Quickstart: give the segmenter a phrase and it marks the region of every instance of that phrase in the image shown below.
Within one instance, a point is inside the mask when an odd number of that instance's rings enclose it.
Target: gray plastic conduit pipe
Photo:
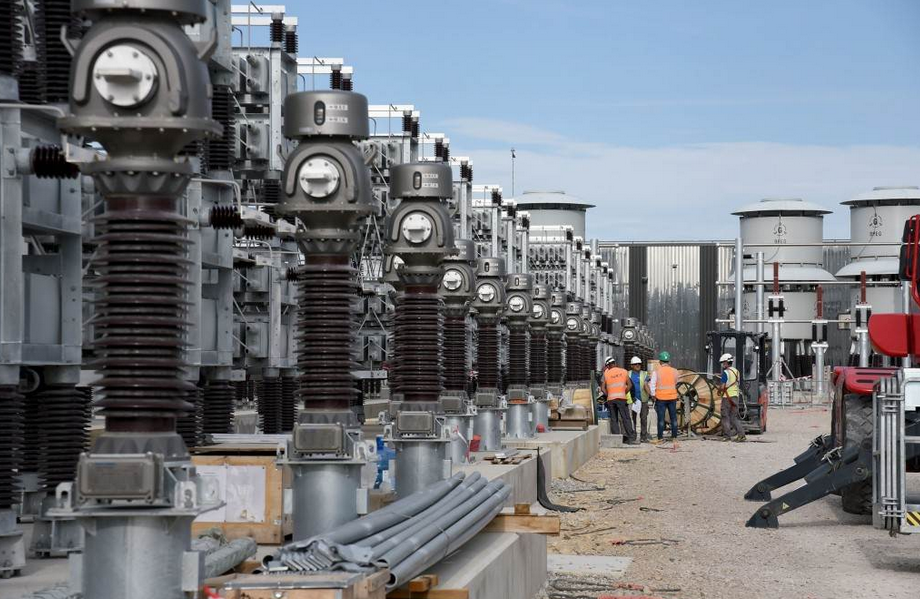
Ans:
[[[403,538],[398,539],[398,544],[382,554],[374,553],[375,558],[374,563],[382,567],[391,567],[403,561],[410,555],[424,546],[437,536],[464,518],[479,506],[485,503],[503,488],[504,484],[500,479],[490,483],[474,496],[455,509],[440,516],[436,519],[413,531],[406,531],[413,533],[401,535]]]
[[[381,509],[319,536],[283,546],[282,550],[294,550],[307,546],[319,537],[329,543],[340,544],[350,544],[398,524],[409,520],[438,502],[463,482],[465,474],[461,472],[424,490],[399,500]]]
[[[404,560],[390,568],[390,580],[387,586],[387,591],[393,590],[442,559],[461,546],[486,526],[501,510],[511,491],[511,487],[503,486],[498,492],[447,529],[439,531],[434,539],[417,550]]]
[[[479,472],[473,472],[460,485],[439,501],[422,512],[413,517],[385,530],[381,531],[374,535],[355,542],[358,546],[375,547],[408,529],[415,527],[418,522],[440,512],[445,504],[452,502],[458,497],[465,495],[470,487],[476,487],[480,489],[487,483]]]
[[[236,539],[221,547],[208,553],[205,558],[204,578],[207,579],[223,574],[257,553],[258,546],[254,539],[247,537]]]
[[[480,478],[468,487],[462,488],[463,492],[450,500],[438,504],[436,509],[426,516],[415,519],[411,527],[387,539],[381,543],[373,546],[372,559],[376,560],[381,559],[392,550],[399,550],[403,543],[410,539],[414,539],[418,533],[431,527],[450,514],[457,513],[461,515],[474,507],[469,503],[475,501],[481,502],[495,491],[486,491],[487,480]]]

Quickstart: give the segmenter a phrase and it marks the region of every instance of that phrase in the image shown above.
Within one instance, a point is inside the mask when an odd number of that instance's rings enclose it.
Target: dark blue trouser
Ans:
[[[656,415],[657,413],[658,439],[663,439],[665,427],[665,412],[667,411],[669,417],[672,437],[676,439],[678,436],[677,406],[677,400],[669,400],[665,401],[659,400],[655,402]]]

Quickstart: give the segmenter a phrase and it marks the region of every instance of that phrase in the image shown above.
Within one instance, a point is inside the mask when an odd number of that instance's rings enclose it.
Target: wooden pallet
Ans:
[[[561,531],[561,519],[559,515],[550,513],[540,514],[532,514],[529,504],[514,504],[513,512],[506,512],[507,508],[493,519],[482,531],[487,532],[531,534],[559,535]]]
[[[227,599],[276,599],[281,596],[285,599],[386,599],[386,584],[389,579],[389,571],[383,570],[369,575],[340,572],[308,574],[292,574],[267,576],[261,575],[238,575],[223,583],[223,596]]]
[[[439,589],[435,588],[439,583],[438,575],[428,574],[414,578],[406,585],[387,594],[387,599],[469,599],[469,589]]]

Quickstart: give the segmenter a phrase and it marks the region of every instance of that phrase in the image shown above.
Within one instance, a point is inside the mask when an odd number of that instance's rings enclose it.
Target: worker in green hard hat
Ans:
[[[657,444],[663,440],[666,421],[666,413],[670,422],[671,434],[671,439],[675,441],[678,437],[677,406],[678,395],[677,386],[679,375],[677,370],[670,365],[670,353],[663,350],[659,355],[660,365],[652,375],[649,387],[654,398],[657,418]]]

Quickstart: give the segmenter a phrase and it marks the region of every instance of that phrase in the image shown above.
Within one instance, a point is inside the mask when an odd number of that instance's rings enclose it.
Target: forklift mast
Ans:
[[[766,378],[769,369],[768,356],[766,349],[767,337],[766,333],[757,333],[731,329],[720,331],[712,331],[707,334],[708,342],[706,347],[709,358],[709,368],[713,374],[722,374],[719,359],[723,353],[728,353],[734,356],[734,364],[741,376],[740,385],[744,399],[741,417],[747,433],[761,433],[766,431],[767,403]]]

